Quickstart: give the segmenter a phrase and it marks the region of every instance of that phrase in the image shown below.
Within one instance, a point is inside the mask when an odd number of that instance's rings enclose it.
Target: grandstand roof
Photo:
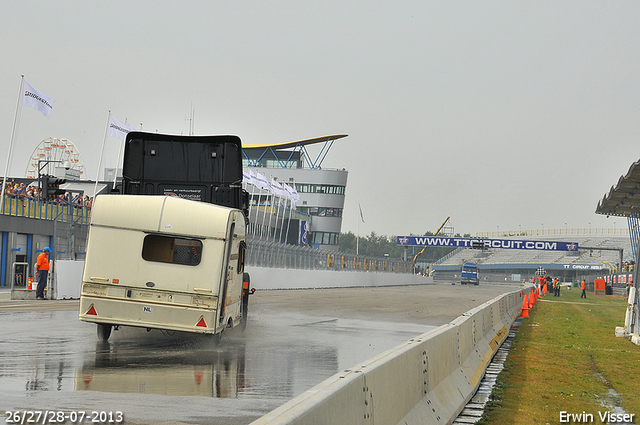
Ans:
[[[343,134],[339,134],[337,135],[332,135],[320,137],[298,141],[267,144],[243,144],[243,149],[269,148],[276,149],[280,149],[293,148],[299,146],[303,146],[331,141],[346,137],[349,135]]]
[[[626,175],[620,177],[616,185],[611,188],[610,190],[598,204],[595,212],[598,214],[627,217],[640,217],[640,160],[632,164]]]

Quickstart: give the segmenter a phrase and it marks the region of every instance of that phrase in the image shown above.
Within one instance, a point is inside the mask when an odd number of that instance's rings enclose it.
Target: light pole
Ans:
[[[64,161],[58,160],[38,160],[38,186],[40,189],[40,196],[42,200],[42,197],[43,189],[41,186],[41,173],[42,169],[50,163],[61,163]],[[41,163],[43,164],[41,167]]]

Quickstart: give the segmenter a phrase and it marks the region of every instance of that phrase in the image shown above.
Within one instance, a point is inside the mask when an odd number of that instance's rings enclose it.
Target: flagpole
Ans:
[[[256,188],[255,184],[250,184],[252,185],[252,189],[251,194],[249,200],[248,215],[247,219],[250,223],[251,209],[251,205],[253,201],[254,197],[255,189]],[[258,209],[255,213],[256,217],[255,222],[257,224]],[[253,231],[254,236],[255,236],[257,229],[254,228]],[[256,227],[258,226],[253,226]]]
[[[287,206],[286,208],[288,196],[287,198],[286,194],[285,196],[281,197],[281,203],[283,204],[282,211],[282,218],[280,230],[280,236],[278,239],[279,242],[282,243],[283,229],[284,227],[285,215],[287,211]],[[283,191],[286,192],[286,191],[283,185]],[[276,227],[277,225],[277,220],[276,222]]]
[[[269,219],[268,228],[267,226],[268,232],[267,239],[269,239],[271,235],[270,227],[273,216],[274,215],[272,210],[273,208],[273,203],[274,205],[277,201],[277,198],[275,193],[273,193],[272,198],[272,204],[270,208],[270,215]],[[274,232],[274,242],[275,240],[275,230]]]
[[[284,199],[283,206],[282,223],[281,221],[280,235],[279,242],[283,243],[283,233],[285,217],[288,211],[287,205],[287,201],[289,198],[285,196]],[[289,213],[290,215],[290,211],[289,209]]]
[[[364,224],[364,220],[360,203],[358,204],[359,208],[359,215],[357,223],[358,223],[357,228],[356,247],[356,253],[358,256],[359,252],[359,226],[361,219]]]
[[[111,115],[110,110],[108,110],[107,124],[106,125],[104,137],[100,155],[98,168],[94,190],[93,199],[95,203],[95,201],[97,197],[97,190],[100,172],[100,169],[102,165],[103,156],[109,127],[109,123]]]
[[[288,235],[290,227],[291,218],[293,211],[293,198],[290,198],[290,204],[289,215],[287,223],[287,229],[286,231],[284,243],[286,244],[288,240]]]
[[[263,209],[262,231],[262,235],[267,239],[268,238],[270,233],[270,229],[265,225],[266,221],[267,208],[267,204],[270,209],[272,205],[273,195],[268,189],[266,196],[265,194],[265,199]]]
[[[117,171],[118,165],[120,162],[124,150],[126,138],[125,136],[125,140],[122,141],[122,145],[121,149],[119,146],[118,159],[116,164],[116,168],[114,173],[113,188],[114,189],[116,188],[117,180]],[[125,124],[127,124],[127,120],[125,117]]]
[[[287,229],[286,231],[284,243],[286,244],[288,240],[288,235],[290,227],[291,217],[293,213],[294,209],[294,205],[293,192],[290,191],[287,191],[289,194],[290,205],[289,210],[289,215],[287,225]],[[295,181],[291,182],[293,186],[288,186],[290,187],[292,191],[295,191]]]
[[[270,187],[266,187],[262,188],[261,189],[260,196],[262,199],[262,192],[263,190],[267,192],[265,196],[265,198],[263,208],[263,217],[261,229],[261,237],[265,236],[265,232],[266,228],[265,227],[267,203],[267,199],[269,199],[269,203],[270,203],[271,195]],[[268,181],[267,183],[266,178],[265,176],[265,181],[268,185]],[[257,218],[256,216],[256,220],[257,222]],[[266,235],[267,237],[268,239],[268,235]]]
[[[17,131],[19,124],[20,99],[22,94],[23,88],[24,76],[22,73],[20,84],[13,125],[12,132],[10,140],[9,150],[7,156],[0,197],[2,204],[2,213],[4,213],[4,199],[6,183],[9,167],[12,150],[13,143],[16,136]]]
[[[359,229],[360,217],[358,217],[357,222],[357,228],[356,245],[356,255],[359,255]]]

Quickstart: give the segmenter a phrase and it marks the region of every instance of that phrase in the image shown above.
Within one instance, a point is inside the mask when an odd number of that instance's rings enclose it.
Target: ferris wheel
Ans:
[[[64,167],[69,175],[74,175],[78,178],[81,178],[84,172],[84,165],[77,149],[74,144],[67,139],[55,138],[50,137],[40,142],[33,152],[26,169],[25,174],[27,178],[38,178],[39,174],[45,174],[54,175],[55,168]],[[39,173],[38,167],[42,167]]]

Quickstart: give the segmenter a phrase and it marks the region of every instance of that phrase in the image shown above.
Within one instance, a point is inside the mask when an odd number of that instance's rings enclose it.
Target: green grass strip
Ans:
[[[633,423],[640,424],[640,348],[627,339],[615,337],[615,327],[624,325],[627,301],[619,297],[587,293],[587,299],[580,299],[581,290],[575,288],[571,290],[563,289],[559,298],[549,293],[543,298],[538,300],[521,325],[492,395],[492,401],[488,404],[482,419],[478,424],[510,424],[603,423],[598,416],[612,410],[612,406],[619,405],[629,414],[634,414]],[[568,414],[590,414],[585,421],[572,420],[561,422],[561,412]]]

